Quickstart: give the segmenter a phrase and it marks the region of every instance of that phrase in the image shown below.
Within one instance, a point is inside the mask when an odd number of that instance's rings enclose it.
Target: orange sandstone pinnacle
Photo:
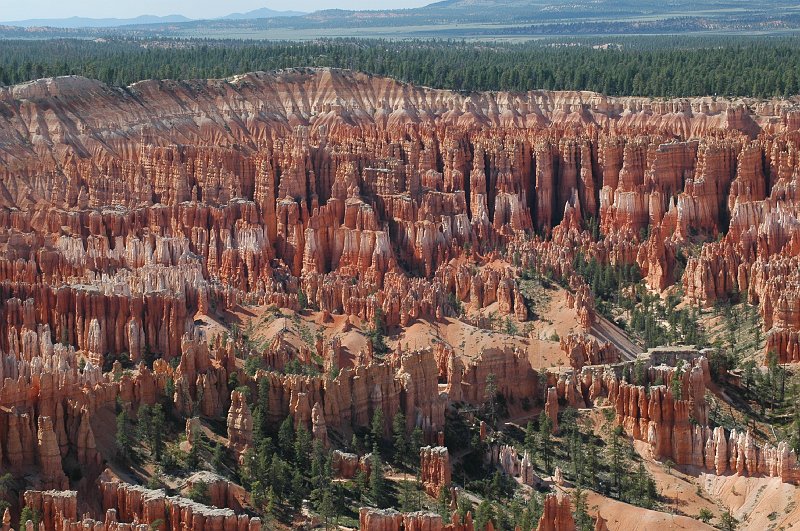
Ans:
[[[706,306],[738,294],[759,307],[768,350],[782,362],[800,362],[800,149],[798,112],[791,101],[614,98],[588,92],[452,93],[344,71],[302,69],[243,75],[235,79],[186,82],[142,81],[122,91],[76,76],[0,88],[0,445],[2,462],[17,477],[31,476],[37,484],[24,498],[44,512],[49,530],[58,516],[79,525],[68,473],[73,457],[91,482],[99,479],[103,513],[90,515],[108,530],[134,521],[150,524],[164,518],[193,529],[260,529],[260,522],[228,507],[215,509],[121,482],[103,471],[105,431],[97,428],[117,405],[132,415],[170,394],[177,416],[228,419],[228,445],[240,459],[253,444],[253,411],[234,381],[255,391],[258,378],[269,380],[269,422],[277,424],[289,415],[325,447],[335,443],[328,430],[344,433],[366,426],[380,408],[388,436],[395,413],[404,412],[409,430],[420,426],[426,443],[436,443],[444,429],[446,408],[452,403],[483,404],[488,374],[496,375],[498,391],[511,403],[540,399],[557,432],[559,402],[581,408],[605,399],[628,435],[646,444],[654,457],[722,473],[800,480],[796,456],[786,443],[761,444],[752,433],[709,428],[704,396],[710,373],[704,357],[694,355],[680,379],[681,400],[667,386],[640,387],[623,381],[608,365],[620,362],[620,352],[590,335],[601,320],[589,284],[574,271],[574,261],[593,258],[604,264],[637,264],[647,287],[661,292],[678,282],[689,302]],[[325,322],[347,318],[346,328],[382,317],[386,327],[409,327],[419,320],[437,321],[490,310],[520,329],[538,317],[528,304],[522,279],[528,271],[564,280],[567,305],[575,311],[576,329],[559,341],[573,371],[539,375],[521,350],[500,343],[467,360],[441,343],[381,359],[370,342],[354,367],[344,366],[335,377],[241,371],[236,338],[206,337],[207,323],[243,305],[317,309]],[[445,526],[434,516],[361,511],[361,525],[371,529],[472,529],[472,518]],[[490,450],[493,462],[528,485],[537,483],[528,459],[505,446]],[[303,359],[321,358],[327,373],[338,367],[349,347],[336,339],[307,344]],[[432,449],[423,453],[429,493],[449,484],[449,454]],[[567,496],[546,498],[540,530],[573,527]],[[292,360],[277,334],[259,355],[268,367],[281,370]],[[333,464],[341,478],[368,467],[365,457],[339,452]],[[652,363],[648,382],[670,381],[672,370]],[[216,486],[215,501],[231,499],[229,487]]]

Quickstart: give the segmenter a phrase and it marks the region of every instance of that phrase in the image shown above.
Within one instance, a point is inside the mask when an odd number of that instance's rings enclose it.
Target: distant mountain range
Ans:
[[[145,16],[129,19],[101,19],[79,18],[32,20],[0,23],[0,39],[53,38],[192,38],[298,40],[340,37],[491,39],[524,39],[554,36],[567,37],[601,35],[633,35],[701,33],[751,34],[800,32],[800,9],[796,3],[779,0],[442,0],[419,8],[359,10],[331,9],[305,13],[264,8],[208,20],[194,20],[178,15],[163,17]]]
[[[152,24],[160,24],[190,22],[192,19],[179,15],[157,16],[147,15],[143,15],[138,17],[125,19],[113,18],[97,18],[74,17],[59,19],[33,19],[17,21],[2,22],[1,24],[9,26],[26,27],[47,27],[70,28],[104,28],[117,27],[129,25]]]
[[[133,18],[97,18],[75,17],[56,19],[32,19],[16,21],[0,22],[0,25],[19,27],[46,27],[75,29],[82,28],[116,28],[125,26],[185,23],[195,20],[181,15],[156,16],[152,15],[143,15]],[[266,8],[262,8],[243,13],[233,13],[213,20],[250,20],[266,18],[301,16],[307,13],[296,11],[279,11]]]
[[[302,16],[308,14],[304,12],[294,11],[278,11],[267,8],[262,8],[243,13],[233,13],[219,19],[222,20],[248,20],[264,18],[288,17],[295,16]]]

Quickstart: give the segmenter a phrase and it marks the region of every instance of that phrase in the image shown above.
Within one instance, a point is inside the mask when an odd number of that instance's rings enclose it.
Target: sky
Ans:
[[[46,18],[65,18],[74,16],[94,18],[130,18],[142,15],[165,15],[178,14],[193,18],[213,18],[236,12],[243,12],[265,7],[276,10],[312,11],[331,8],[354,9],[382,9],[416,7],[431,3],[436,0],[377,0],[373,1],[355,0],[294,0],[290,2],[271,0],[140,0],[133,1],[107,0],[35,0],[31,1],[9,0],[0,0],[0,20],[5,21]]]

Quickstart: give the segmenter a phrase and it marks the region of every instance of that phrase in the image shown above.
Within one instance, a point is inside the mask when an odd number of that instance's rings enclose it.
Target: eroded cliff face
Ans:
[[[575,92],[486,93],[465,95],[406,85],[387,79],[334,70],[292,70],[269,74],[251,74],[224,81],[171,82],[143,81],[122,91],[80,77],[44,80],[0,90],[0,228],[3,331],[31,323],[49,324],[52,337],[93,353],[96,363],[107,353],[129,352],[136,360],[146,351],[168,358],[179,355],[180,337],[192,328],[193,315],[245,301],[297,308],[299,291],[319,309],[370,318],[382,309],[388,324],[407,324],[419,316],[448,314],[448,293],[478,309],[498,300],[500,312],[525,320],[528,315],[512,271],[484,271],[476,275],[449,263],[467,248],[481,254],[498,245],[533,246],[545,263],[552,259],[560,270],[569,269],[569,256],[542,241],[523,242],[519,231],[557,232],[556,247],[570,240],[604,261],[640,264],[650,287],[663,288],[673,283],[677,248],[689,238],[725,236],[690,258],[683,281],[688,296],[708,304],[737,290],[761,305],[771,345],[785,359],[798,358],[797,263],[797,140],[790,102],[727,101],[710,98],[658,101]],[[606,237],[600,243],[581,240],[581,221],[596,217]],[[0,347],[9,350],[8,333],[0,333]]]
[[[466,519],[462,522],[457,513],[453,514],[450,524],[444,524],[443,519],[440,515],[434,513],[422,512],[401,513],[392,509],[385,510],[370,508],[361,508],[359,516],[359,531],[401,531],[405,530],[422,531],[475,531],[471,514],[468,513]]]
[[[442,489],[449,488],[451,480],[451,469],[449,453],[447,447],[433,447],[427,446],[420,449],[420,471],[421,481],[427,493],[433,497],[438,497]]]
[[[103,467],[95,436],[97,418],[119,401],[131,413],[162,398],[172,382],[175,411],[181,416],[228,417],[229,446],[239,456],[252,444],[252,413],[242,394],[229,388],[232,375],[255,396],[257,378],[269,379],[269,422],[279,423],[289,414],[325,446],[329,429],[344,433],[366,425],[379,407],[388,421],[403,411],[410,429],[421,427],[427,443],[439,443],[448,402],[483,403],[489,373],[509,402],[541,399],[556,431],[559,401],[580,408],[608,398],[627,433],[650,444],[655,456],[714,470],[800,479],[795,456],[787,446],[757,446],[751,435],[708,428],[703,396],[707,367],[692,365],[681,375],[682,397],[657,384],[646,391],[595,365],[617,362],[619,352],[587,334],[598,319],[589,285],[572,270],[576,257],[639,266],[649,287],[660,291],[680,280],[687,298],[705,305],[739,292],[758,304],[768,333],[767,347],[783,361],[800,361],[799,115],[790,102],[725,101],[711,98],[665,101],[553,92],[456,94],[343,71],[293,70],[218,81],[144,82],[120,90],[78,77],[45,80],[0,90],[0,463],[19,477],[33,472],[34,487],[42,490],[70,488],[65,463],[76,462],[94,479]],[[245,303],[296,309],[308,303],[327,318],[337,314],[406,327],[421,317],[436,318],[489,307],[521,323],[531,317],[518,280],[522,268],[550,272],[568,282],[567,305],[575,311],[581,331],[563,338],[561,346],[574,370],[541,379],[521,352],[498,345],[467,361],[443,346],[376,359],[369,347],[355,367],[342,369],[335,378],[256,372],[255,380],[237,368],[234,340],[203,338],[194,320]],[[178,525],[190,518],[213,528],[257,529],[260,523],[224,510],[219,514],[112,480],[100,483],[106,520],[90,525],[114,529],[163,518]],[[438,528],[436,516],[361,513],[362,526]],[[527,456],[497,447],[492,461],[530,485],[536,482]],[[63,514],[64,529],[80,527],[69,501],[44,493],[30,502]],[[442,456],[427,452],[428,490],[435,493],[449,482],[449,469]],[[570,527],[563,499],[548,499],[540,529]],[[346,478],[365,466],[364,456],[340,454],[336,470]],[[278,337],[260,356],[278,371],[288,361]],[[334,341],[316,348],[329,369],[343,347]],[[126,371],[110,357],[127,352],[135,367]],[[596,219],[602,239],[585,229]],[[442,529],[471,529],[471,521]]]
[[[652,350],[640,382],[630,383],[632,363],[609,366],[585,367],[582,372],[580,390],[591,404],[604,399],[614,407],[616,424],[623,427],[627,435],[648,444],[651,457],[660,461],[670,460],[679,465],[690,465],[717,475],[732,473],[741,475],[776,477],[786,483],[796,483],[800,478],[800,467],[796,453],[786,441],[780,441],[775,444],[759,441],[750,430],[744,431],[735,429],[728,431],[721,426],[711,427],[709,423],[709,407],[705,398],[710,377],[708,360],[694,350],[678,347],[677,355],[666,348]]]

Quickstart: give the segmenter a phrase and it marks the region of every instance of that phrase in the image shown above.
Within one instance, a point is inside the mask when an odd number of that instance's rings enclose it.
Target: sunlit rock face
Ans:
[[[230,80],[182,82],[144,81],[122,90],[77,77],[42,80],[0,90],[0,235],[0,280],[4,289],[1,347],[8,351],[7,328],[49,323],[52,337],[93,353],[98,364],[105,353],[130,352],[135,360],[146,350],[168,358],[179,356],[180,336],[191,330],[193,315],[245,301],[296,308],[298,289],[319,309],[370,318],[381,309],[389,324],[407,324],[420,316],[446,314],[449,291],[478,309],[498,300],[500,312],[525,320],[528,315],[514,279],[501,271],[470,278],[450,264],[468,249],[483,253],[517,240],[523,232],[580,229],[582,222],[595,218],[605,238],[590,250],[601,259],[639,265],[650,288],[663,289],[673,283],[677,249],[689,239],[717,240],[689,259],[682,281],[688,297],[709,304],[736,291],[759,303],[770,335],[769,346],[785,360],[800,360],[798,292],[797,144],[791,103],[707,98],[655,101],[642,98],[612,98],[589,92],[459,93],[429,89],[347,71],[306,69],[244,75]]]
[[[102,469],[94,418],[119,399],[133,416],[141,404],[154,404],[172,383],[177,413],[228,419],[232,450],[243,455],[252,442],[252,415],[246,402],[227,388],[237,362],[230,344],[207,345],[195,338],[195,320],[244,302],[298,309],[300,295],[325,315],[344,314],[369,321],[381,312],[387,325],[407,326],[420,318],[453,315],[453,300],[474,311],[495,304],[499,313],[521,322],[531,318],[519,285],[520,269],[543,265],[569,284],[567,302],[586,331],[598,320],[589,286],[572,270],[577,251],[608,264],[637,264],[648,287],[658,291],[680,281],[687,297],[706,306],[737,293],[760,305],[769,349],[783,361],[800,361],[800,163],[797,113],[791,103],[703,98],[665,101],[607,97],[589,92],[452,93],[344,71],[307,69],[245,75],[229,80],[182,82],[145,81],[120,90],[83,78],[51,79],[0,89],[0,441],[3,461],[18,478],[33,472],[43,491],[70,487],[62,462],[69,455],[95,477]],[[400,410],[433,444],[444,427],[445,400],[483,401],[487,374],[495,374],[504,397],[519,398],[543,394],[537,375],[515,350],[498,347],[465,362],[445,353],[417,352],[386,363],[363,363],[330,379],[270,374],[270,421],[279,422],[290,414],[327,445],[326,430],[365,427],[378,407],[389,420]],[[620,382],[574,375],[549,385],[549,413],[555,418],[559,399],[578,408],[605,393],[617,409],[618,421],[661,456],[724,473],[731,470],[793,479],[798,466],[788,446],[758,447],[749,435],[698,428],[699,403],[676,399],[656,385],[648,395]],[[617,361],[613,349],[576,333],[561,342],[574,368]],[[103,492],[124,500],[141,494],[109,483]],[[136,366],[128,372],[110,362],[127,352]],[[158,515],[120,514],[106,519],[153,521]],[[192,518],[234,519],[186,507]],[[431,490],[441,488],[446,473],[432,472]],[[439,395],[438,379],[447,376],[447,396]],[[559,520],[557,499],[545,521]],[[684,253],[689,243],[702,243],[692,255]],[[362,466],[342,459],[342,471]]]

